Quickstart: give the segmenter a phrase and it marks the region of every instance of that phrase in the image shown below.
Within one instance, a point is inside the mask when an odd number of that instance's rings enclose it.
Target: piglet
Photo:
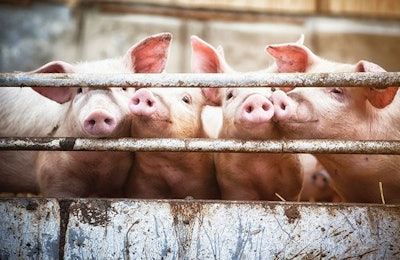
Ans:
[[[220,187],[222,199],[237,200],[279,200],[281,196],[286,200],[298,200],[302,185],[303,172],[298,155],[287,154],[247,153],[215,153],[215,162],[218,183]],[[226,139],[244,139],[249,140],[281,139],[282,137],[273,120],[274,112],[274,105],[269,99],[272,94],[271,88],[214,88],[214,94],[209,95],[214,104],[221,104],[223,117],[222,126],[219,131],[219,138]],[[226,63],[222,50],[218,50],[197,37],[192,37],[192,67],[194,72],[215,73],[237,73]],[[274,72],[274,68],[252,73],[265,73],[267,78],[269,72]]]
[[[278,96],[272,95],[272,102],[278,106],[280,102],[284,102],[291,107],[291,114],[282,118],[276,116],[277,126],[286,138],[304,139],[308,138],[331,139],[360,140],[398,140],[400,136],[400,100],[397,87],[389,87],[384,89],[366,88],[347,88],[345,85],[341,87],[311,88],[297,88],[288,92],[286,96],[279,91]],[[345,202],[368,203],[380,203],[383,197],[387,203],[400,203],[400,197],[400,156],[391,155],[317,154],[316,156],[329,173],[332,183],[337,193]],[[282,72],[361,72],[377,72],[377,76],[385,70],[376,64],[362,60],[354,64],[347,64],[329,61],[319,57],[306,47],[300,44],[269,45],[266,50],[274,57]],[[379,189],[382,182],[383,192]]]
[[[37,192],[39,189],[43,196],[58,197],[116,196],[121,194],[123,184],[131,165],[131,154],[126,152],[65,152],[42,151],[38,152],[14,152],[13,158],[18,162],[23,161],[26,168],[20,166],[10,167],[5,170],[1,167],[1,183],[0,187],[12,192]],[[57,113],[53,115],[57,117],[57,124],[53,127],[54,121],[50,120],[52,128],[50,136],[59,137],[86,137],[97,138],[129,136],[130,128],[129,109],[127,104],[129,99],[134,94],[134,89],[118,88],[91,89],[87,88],[49,88],[32,86],[32,89],[43,96],[44,104],[46,104],[51,100],[56,103]],[[120,58],[74,64],[57,61],[51,62],[37,69],[32,73],[158,73],[163,71],[166,62],[171,36],[168,32],[148,37],[130,48],[124,56]],[[41,117],[34,108],[43,104],[38,102],[29,112],[32,118]],[[33,132],[39,136],[43,136],[47,131]],[[26,186],[25,177],[29,180],[30,184]],[[11,162],[2,160],[1,164],[7,164]],[[28,114],[23,116],[29,118]]]
[[[126,187],[127,197],[153,199],[182,199],[190,196],[196,199],[218,199],[220,195],[215,175],[212,154],[193,152],[188,153],[178,152],[137,152]],[[137,138],[208,138],[203,128],[200,116],[202,109],[207,103],[207,92],[199,88],[142,88],[137,91],[130,101],[129,106],[132,116],[131,136]]]
[[[340,198],[334,190],[331,183],[331,178],[326,170],[318,160],[313,155],[309,154],[301,154],[300,156],[302,164],[304,168],[304,176],[303,187],[301,193],[300,201],[319,202],[339,202],[342,200]]]

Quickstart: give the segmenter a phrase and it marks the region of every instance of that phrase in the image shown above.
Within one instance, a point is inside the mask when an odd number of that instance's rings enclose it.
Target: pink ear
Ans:
[[[43,96],[48,98],[61,104],[67,102],[71,100],[72,94],[72,93],[71,89],[67,88],[59,87],[32,87],[33,91],[34,90]]]
[[[66,102],[70,100],[71,96],[72,90],[68,88],[46,87],[36,87],[32,86],[33,91],[34,90],[43,96],[55,101],[61,104]],[[74,73],[75,71],[74,66],[68,63],[60,61],[52,61],[33,71],[28,73]]]
[[[306,72],[308,66],[312,60],[310,59],[310,55],[308,51],[305,47],[301,45],[291,44],[284,44],[280,45],[271,45],[267,46],[266,50],[275,60],[276,64],[278,68],[278,72],[283,73]]]
[[[196,36],[192,36],[191,39],[192,50],[191,63],[191,68],[192,72],[197,73],[224,73],[235,72],[227,63],[224,57],[223,47],[219,46],[217,50],[212,46]]]
[[[192,52],[191,59],[191,71],[195,73],[218,73],[222,72],[220,63],[221,59],[220,55],[216,49],[203,40],[196,36],[192,36],[191,39]]]
[[[388,87],[384,89],[367,88],[365,89],[367,98],[372,105],[377,108],[383,108],[390,104],[393,100],[397,93],[398,89],[398,87]],[[371,62],[360,60],[356,65],[356,72],[386,72],[383,68],[376,64]]]
[[[301,34],[300,37],[296,42],[296,44],[303,45],[304,43],[304,34]]]
[[[74,66],[68,63],[61,61],[53,61],[46,64],[35,70],[28,72],[31,73],[73,73],[76,71],[75,70]]]
[[[221,96],[220,91],[221,93],[221,89],[219,88],[202,88],[203,95],[205,96],[207,101],[206,103],[207,105],[216,106],[220,106],[222,103]]]
[[[169,49],[170,44],[173,36],[169,33],[160,33],[146,38],[140,42],[130,48],[124,57],[125,61],[132,72],[137,73],[159,73],[164,71],[167,61]]]

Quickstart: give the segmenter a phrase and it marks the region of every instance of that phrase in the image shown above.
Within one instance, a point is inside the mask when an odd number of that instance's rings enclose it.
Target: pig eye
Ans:
[[[79,94],[83,92],[83,89],[81,87],[77,89],[77,93]]]
[[[233,96],[233,91],[229,91],[226,96],[226,100],[228,100],[232,98]]]
[[[192,103],[191,102],[191,100],[189,96],[185,95],[182,99],[182,101],[188,104]]]
[[[127,91],[127,88],[125,87],[122,88],[123,91]]]
[[[271,87],[271,91],[274,92],[276,91],[276,88],[275,87]]]
[[[343,94],[343,93],[342,89],[338,88],[333,88],[331,91],[331,93],[338,94]]]

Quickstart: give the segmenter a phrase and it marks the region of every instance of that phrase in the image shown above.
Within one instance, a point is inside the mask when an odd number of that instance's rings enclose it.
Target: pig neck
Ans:
[[[216,160],[217,176],[218,179],[224,181],[224,179],[235,180],[236,186],[236,190],[246,190],[245,197],[241,197],[239,192],[233,196],[239,196],[232,199],[273,200],[279,200],[275,193],[277,193],[287,200],[297,200],[301,189],[303,172],[300,166],[299,158],[297,155],[287,154],[257,153],[217,153],[215,156]]]
[[[68,184],[74,183],[77,185],[70,188],[67,184],[61,186],[51,193],[45,195],[56,196],[87,196],[91,195],[112,196],[116,196],[121,192],[121,188],[127,177],[128,172],[131,166],[131,162],[132,154],[127,152],[97,152],[75,151],[67,152],[41,151],[39,155],[37,166],[38,173],[46,179],[47,178],[50,182],[46,184],[47,188],[44,190],[53,190],[52,186],[56,186],[63,183]],[[45,177],[47,176],[53,176],[51,178]],[[76,190],[73,192],[70,190]]]
[[[175,173],[179,173],[183,177],[191,175],[201,174],[206,172],[211,173],[213,168],[212,161],[212,157],[210,153],[182,152],[137,152],[135,155],[135,171],[138,171],[142,173],[151,175],[160,173],[163,174],[165,173],[164,177],[168,177],[168,173],[171,171]]]
[[[283,137],[279,132],[274,122],[265,123],[261,125],[256,125],[252,128],[249,129],[239,128],[235,126],[228,122],[224,121],[219,133],[218,138],[225,139],[261,140],[280,139]]]
[[[347,155],[337,154],[321,154],[316,156],[318,160],[322,163],[330,175],[332,181],[332,185],[339,195],[343,198],[345,202],[372,203],[381,203],[381,199],[379,187],[379,182],[382,182],[383,186],[386,203],[400,203],[400,167],[398,163],[400,156],[374,155],[361,155],[351,154]]]

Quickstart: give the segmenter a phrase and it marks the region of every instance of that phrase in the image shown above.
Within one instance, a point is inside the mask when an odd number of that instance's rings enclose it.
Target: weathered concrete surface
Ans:
[[[57,200],[35,199],[2,199],[0,202],[0,259],[57,259],[59,255],[59,240],[60,236],[59,231],[60,225],[59,204]]]
[[[398,43],[400,39],[400,20],[345,18],[326,16],[266,16],[261,20],[243,21],[234,16],[230,19],[213,19],[212,15],[208,19],[200,20],[183,16],[179,9],[171,9],[167,15],[144,15],[139,12],[111,12],[105,12],[95,4],[85,8],[61,3],[66,1],[31,1],[32,3],[26,6],[0,4],[0,72],[25,71],[32,70],[52,60],[61,60],[71,62],[109,58],[120,56],[133,44],[152,34],[167,31],[174,35],[166,70],[171,73],[190,72],[190,59],[191,55],[190,36],[197,35],[213,45],[224,47],[228,63],[237,70],[244,72],[264,69],[274,60],[265,50],[266,45],[296,41],[301,33],[305,34],[305,44],[315,53],[322,57],[336,61],[354,63],[361,59],[373,61],[389,71],[400,71],[399,52]],[[171,14],[175,11],[176,15]]]
[[[371,205],[250,202],[234,202],[183,200],[166,201],[140,200],[76,199],[72,200],[34,199],[0,199],[0,237],[1,259],[31,258],[50,259],[58,258],[73,259],[293,259],[327,258],[396,259],[400,258],[400,205]]]

